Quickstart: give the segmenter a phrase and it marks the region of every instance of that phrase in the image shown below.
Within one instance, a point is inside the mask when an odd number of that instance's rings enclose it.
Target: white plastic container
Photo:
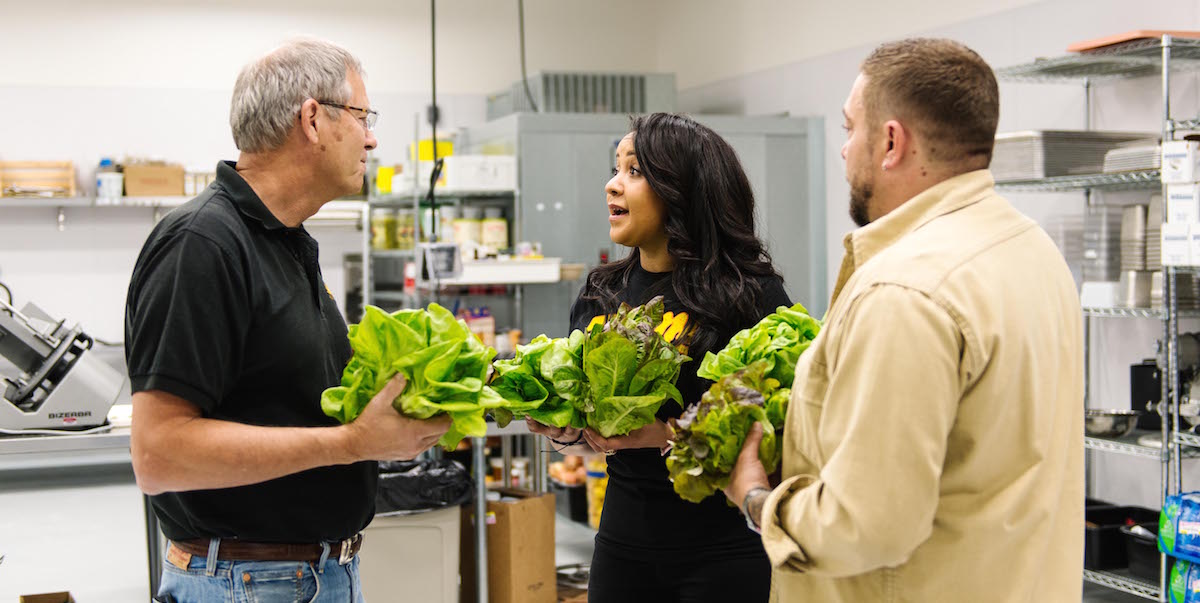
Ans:
[[[364,531],[364,538],[360,554],[360,575],[365,598],[369,601],[419,601],[425,603],[456,603],[458,599],[458,582],[461,512],[458,506],[415,514],[387,516],[377,515]]]

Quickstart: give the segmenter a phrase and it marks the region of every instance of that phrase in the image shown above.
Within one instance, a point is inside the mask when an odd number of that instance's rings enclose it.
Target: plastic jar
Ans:
[[[462,207],[462,217],[454,220],[453,225],[453,240],[460,245],[464,258],[471,259],[475,258],[474,250],[481,244],[482,232],[482,211],[475,207]]]
[[[397,248],[396,238],[397,218],[395,210],[386,208],[376,208],[371,211],[371,240],[372,248],[383,250]]]
[[[110,158],[102,158],[96,172],[96,204],[101,205],[108,205],[118,203],[123,194],[123,174],[119,172],[117,167]]]
[[[508,222],[503,216],[503,210],[499,208],[485,208],[481,227],[481,245],[490,253],[498,252],[509,247],[508,236]]]
[[[396,214],[395,237],[396,249],[409,250],[413,249],[415,242],[415,225],[414,214],[410,211],[398,210]]]

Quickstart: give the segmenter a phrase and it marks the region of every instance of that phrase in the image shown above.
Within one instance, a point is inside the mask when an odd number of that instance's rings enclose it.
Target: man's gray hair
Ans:
[[[365,77],[360,61],[346,50],[329,42],[312,39],[298,39],[290,41],[243,68],[236,81],[231,102],[230,123],[236,147],[242,152],[253,153],[275,150],[282,146],[296,121],[301,106],[308,98],[345,104],[349,102],[352,93],[347,79],[351,71]],[[329,114],[340,109],[324,107]]]

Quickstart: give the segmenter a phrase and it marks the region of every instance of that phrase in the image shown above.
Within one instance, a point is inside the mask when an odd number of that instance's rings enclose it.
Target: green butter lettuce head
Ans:
[[[642,306],[632,307],[624,304],[602,324],[594,325],[582,338],[582,369],[586,387],[581,388],[574,405],[586,415],[586,424],[605,437],[623,435],[652,423],[659,408],[668,400],[683,404],[675,384],[682,364],[690,359],[656,330],[662,324],[665,308],[661,295]]]
[[[777,380],[784,387],[791,387],[794,379],[794,370],[800,356],[817,336],[821,326],[820,322],[809,315],[803,305],[796,304],[790,308],[780,307],[776,312],[765,317],[756,325],[735,334],[720,352],[706,354],[697,372],[700,377],[715,381],[760,360],[767,362],[766,376]]]
[[[519,346],[513,359],[495,361],[495,378],[489,386],[502,402],[489,411],[502,427],[515,417],[529,417],[543,424],[558,427],[582,427],[586,425],[583,413],[576,408],[576,401],[582,398],[585,388],[585,378],[582,366],[583,333],[577,330],[565,338],[550,338],[541,334],[525,345]]]
[[[674,437],[666,465],[675,490],[683,499],[697,503],[727,486],[729,478],[751,426],[756,422],[763,423],[763,435],[757,454],[769,474],[779,466],[782,451],[777,431],[782,430],[790,389],[781,387],[779,381],[767,375],[772,365],[767,359],[759,359],[746,367],[720,379],[703,395],[699,403],[691,406],[673,425]]]
[[[392,404],[403,415],[421,420],[445,413],[451,417],[451,428],[438,443],[450,451],[465,437],[481,437],[486,434],[485,403],[497,404],[494,394],[484,391],[496,350],[482,344],[461,321],[440,305],[431,304],[425,309],[403,310],[390,314],[374,306],[365,307],[362,321],[349,327],[348,334],[354,354],[344,370],[340,386],[328,389],[322,395],[321,403],[323,412],[345,424],[355,420],[369,402],[396,373],[403,373],[408,383],[403,393]]]

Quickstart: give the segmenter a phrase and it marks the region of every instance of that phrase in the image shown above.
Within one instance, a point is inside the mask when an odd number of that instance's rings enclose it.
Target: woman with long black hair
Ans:
[[[704,352],[719,350],[737,331],[751,326],[778,307],[791,305],[781,280],[755,230],[754,194],[735,152],[721,136],[685,115],[657,113],[633,119],[630,132],[617,144],[614,174],[605,187],[611,241],[634,249],[626,259],[593,269],[571,310],[571,328],[585,330],[624,303],[640,305],[662,294],[668,312],[660,331],[695,360],[683,364],[677,384],[686,404],[696,403],[710,384],[695,374]],[[608,456],[609,483],[591,567],[589,603],[635,603],[639,601],[717,601],[766,602],[769,595],[770,567],[759,538],[720,492],[696,505],[678,498],[669,480],[663,456],[670,434],[666,420],[681,415],[682,409],[669,401],[659,411],[655,422],[624,436],[605,438],[593,430],[559,429],[528,421],[531,430],[546,435],[560,445],[583,445]]]

